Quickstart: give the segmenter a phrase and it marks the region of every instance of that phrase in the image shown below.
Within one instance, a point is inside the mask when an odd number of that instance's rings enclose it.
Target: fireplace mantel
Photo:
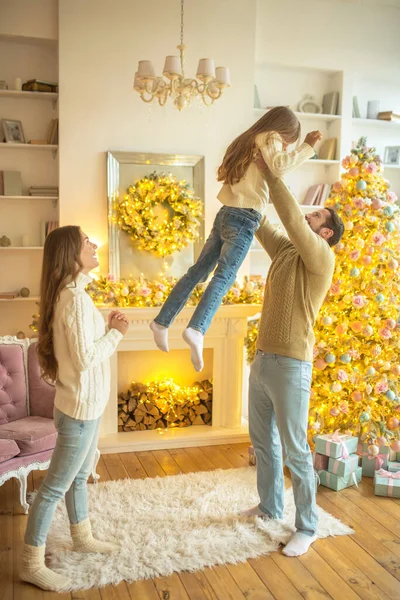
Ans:
[[[118,416],[117,412],[118,390],[118,356],[119,352],[156,350],[149,324],[159,312],[159,307],[122,309],[129,319],[129,329],[111,360],[111,393],[109,402],[103,416],[99,447],[102,452],[120,452],[200,445],[209,445],[248,440],[248,427],[242,420],[242,399],[244,360],[244,340],[247,334],[247,319],[260,312],[260,305],[223,305],[218,311],[206,336],[204,347],[213,349],[213,405],[212,426],[195,426],[177,429],[124,432],[118,432]],[[182,332],[188,323],[196,307],[185,307],[171,327],[169,333],[169,350],[189,350],[182,338]],[[110,308],[100,308],[105,318],[111,310]],[[160,351],[160,361],[163,355]]]

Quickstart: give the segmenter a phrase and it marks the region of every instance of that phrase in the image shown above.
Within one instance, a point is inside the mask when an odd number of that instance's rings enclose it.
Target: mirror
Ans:
[[[137,278],[141,275],[150,280],[156,279],[162,272],[168,276],[181,277],[197,259],[204,242],[204,157],[193,155],[179,155],[114,151],[107,153],[108,226],[109,258],[109,273],[117,279]],[[170,174],[180,181],[185,180],[194,191],[194,195],[203,202],[203,215],[200,226],[198,240],[187,247],[163,258],[145,251],[140,251],[126,233],[117,224],[117,208],[126,196],[128,188],[143,178],[154,173],[158,174]],[[155,208],[154,212],[159,219],[171,218],[171,211],[160,206]],[[167,263],[168,270],[164,271]]]

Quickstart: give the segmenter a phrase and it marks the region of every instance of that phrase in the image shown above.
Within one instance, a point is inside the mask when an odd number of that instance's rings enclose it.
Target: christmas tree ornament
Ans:
[[[379,446],[375,445],[376,444],[371,444],[370,446],[369,444],[367,451],[369,456],[377,456],[379,453]]]
[[[398,452],[400,452],[400,440],[394,440],[390,445],[391,450],[397,453]]]
[[[367,186],[367,183],[363,180],[359,180],[356,185],[357,190],[362,191],[366,190]]]
[[[387,428],[392,431],[398,428],[399,426],[399,419],[396,417],[390,417],[387,421]]]

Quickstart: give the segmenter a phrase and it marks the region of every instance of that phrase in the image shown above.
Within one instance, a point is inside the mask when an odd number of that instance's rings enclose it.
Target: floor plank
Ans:
[[[278,552],[271,554],[271,558],[291,582],[301,595],[305,597],[309,600],[326,600],[329,596],[324,589],[312,575],[303,565],[298,558],[289,558]]]
[[[158,476],[161,477],[165,477],[166,473],[165,472],[155,457],[150,451],[143,451],[141,452],[137,452],[136,455],[140,462],[143,468],[146,472],[147,476],[153,478]]]
[[[204,571],[205,576],[209,582],[218,598],[224,598],[224,600],[243,600],[247,597],[242,592],[228,570],[226,566],[215,566],[217,567],[207,568]]]
[[[146,472],[141,463],[137,457],[134,453],[123,453],[120,455],[120,459],[124,467],[128,474],[131,479],[146,478]]]
[[[117,480],[122,479],[129,478],[129,474],[125,468],[119,454],[103,454],[103,460],[111,480]]]
[[[262,581],[248,562],[235,565],[227,565],[228,571],[247,600],[274,600],[274,598],[270,592],[266,588]]]
[[[158,594],[153,580],[145,580],[143,581],[139,581],[128,584],[127,583],[127,587],[131,600],[159,600],[159,596]]]
[[[160,600],[191,600],[187,593],[184,586],[179,577],[175,572],[174,574],[168,577],[161,577],[154,580],[155,586],[159,596]]]
[[[152,453],[155,458],[158,462],[163,470],[166,474],[172,476],[183,472],[174,459],[167,450],[156,450],[152,452]]]
[[[200,571],[195,573],[183,572],[178,575],[183,584],[190,600],[218,600],[218,598],[204,573]]]
[[[255,559],[250,559],[248,562],[257,574],[268,590],[273,596],[275,600],[303,600],[303,596],[298,592],[296,588],[281,570],[273,560],[271,556],[268,556]]]

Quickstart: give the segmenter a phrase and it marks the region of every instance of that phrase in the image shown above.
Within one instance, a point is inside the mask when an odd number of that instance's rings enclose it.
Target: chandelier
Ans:
[[[181,0],[181,42],[177,47],[181,56],[166,56],[162,77],[156,76],[154,68],[150,60],[141,60],[138,64],[138,70],[135,75],[133,88],[139,93],[142,100],[148,103],[156,99],[161,106],[165,105],[169,96],[173,101],[179,112],[188,105],[193,97],[201,97],[205,105],[209,106],[222,96],[223,90],[231,85],[229,67],[219,67],[215,68],[213,60],[207,58],[199,60],[196,79],[186,78],[184,70],[184,52],[186,48],[183,42],[184,32],[184,0]]]

